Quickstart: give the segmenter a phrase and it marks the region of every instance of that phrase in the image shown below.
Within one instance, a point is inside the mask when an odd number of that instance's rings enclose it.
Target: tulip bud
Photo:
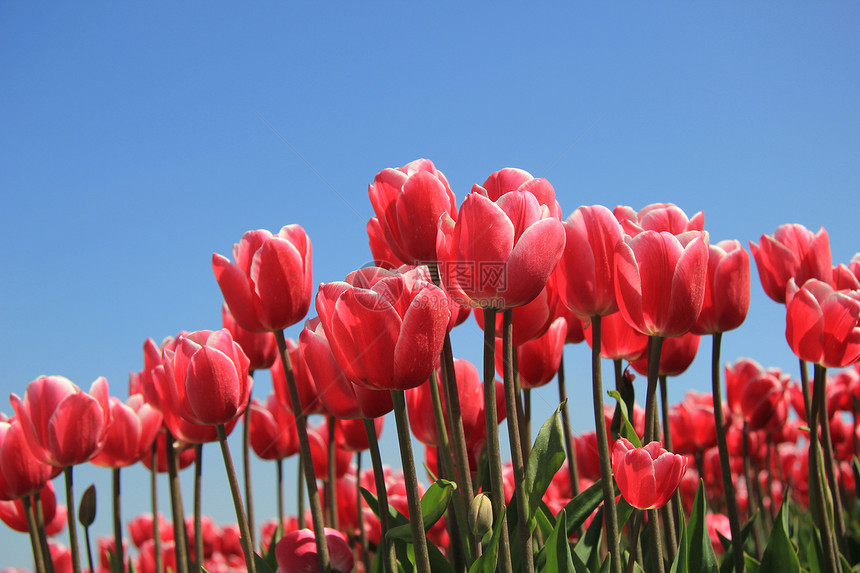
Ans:
[[[471,502],[469,515],[473,534],[481,538],[488,532],[492,530],[493,524],[493,510],[490,498],[484,493],[479,493]]]
[[[93,484],[87,488],[82,497],[78,514],[79,521],[83,527],[87,528],[93,524],[96,516],[96,495],[95,486]]]

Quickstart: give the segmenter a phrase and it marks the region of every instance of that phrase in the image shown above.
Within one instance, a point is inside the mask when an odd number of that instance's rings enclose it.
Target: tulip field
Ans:
[[[141,359],[124,388],[101,377],[85,389],[61,375],[40,376],[10,394],[10,412],[0,418],[0,519],[30,544],[34,573],[68,572],[444,572],[841,572],[860,571],[860,252],[849,261],[832,260],[829,233],[788,222],[748,243],[711,238],[702,211],[690,216],[671,202],[636,206],[562,206],[550,181],[513,167],[495,171],[458,201],[445,175],[427,158],[377,172],[367,189],[374,215],[365,230],[372,262],[315,289],[312,239],[297,220],[277,230],[248,230],[225,256],[212,249],[211,270],[224,299],[220,330],[186,330],[160,341],[143,339]],[[721,357],[722,341],[747,319],[753,288],[784,307],[785,344],[796,357],[796,370],[785,371],[746,357]],[[216,527],[200,504],[203,445],[209,444],[208,472],[217,448],[236,522]],[[95,492],[74,480],[82,464],[112,474],[112,507],[98,509],[112,521],[113,536],[90,538],[96,515]],[[710,392],[688,392],[681,402],[671,403],[666,389],[697,357],[710,363]],[[122,470],[140,463],[152,478],[132,495],[148,499],[152,512],[126,516],[120,491]],[[590,385],[573,388],[562,357],[566,343],[590,347]],[[263,505],[252,495],[251,457],[263,459],[277,477],[276,497]],[[482,363],[461,359],[450,333],[469,320],[481,334]],[[532,391],[555,387],[551,416],[533,417]],[[568,401],[588,402],[590,431],[573,432]],[[397,436],[398,452],[378,446],[382,426]],[[268,369],[273,393],[263,396],[253,381]],[[284,475],[285,459],[298,459],[298,474]],[[183,498],[182,483],[193,484],[193,499]],[[294,340],[284,333],[295,324],[303,328]]]

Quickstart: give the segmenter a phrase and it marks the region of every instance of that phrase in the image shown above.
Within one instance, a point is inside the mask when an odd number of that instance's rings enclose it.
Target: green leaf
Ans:
[[[426,532],[444,515],[447,510],[448,505],[456,488],[456,483],[442,479],[437,479],[427,490],[421,500],[421,505],[424,531]],[[387,534],[388,538],[393,539],[398,538],[409,542],[412,538],[411,524],[407,523],[390,528]]]
[[[619,392],[614,390],[608,392],[608,395],[616,400],[623,419],[620,434],[638,448],[642,446],[641,441],[635,431],[629,419],[628,411],[625,403]]]
[[[505,508],[503,507],[497,520],[494,526],[493,535],[489,545],[484,553],[474,562],[469,570],[469,573],[493,573],[496,568],[497,555],[501,529],[504,520]]]
[[[551,534],[557,523],[546,503],[542,502],[540,507],[535,516],[538,528],[540,530],[541,534],[544,539],[548,538]]]
[[[278,542],[283,536],[283,524],[279,524],[274,532],[268,548],[264,548],[265,553],[262,558],[270,569],[277,572],[278,566],[275,554],[275,548]],[[255,556],[255,562],[257,560]]]
[[[763,554],[759,569],[759,573],[800,573],[800,563],[795,548],[788,535],[788,523],[787,504],[783,503],[775,522]]]
[[[257,573],[277,573],[278,568],[276,561],[274,567],[272,567],[267,558],[262,557],[262,556],[255,552],[254,553],[254,561]],[[275,544],[273,542],[272,546],[273,548]],[[272,556],[274,553],[272,550]]]
[[[858,461],[858,457],[854,456],[852,463],[852,467],[855,483],[855,496],[860,498],[860,461]]]
[[[575,573],[576,571],[570,549],[570,545],[566,536],[567,529],[565,512],[562,509],[557,520],[556,525],[551,534],[546,540],[544,551],[546,555],[546,566],[542,569],[542,573]]]
[[[719,569],[714,551],[705,523],[706,505],[704,487],[704,483],[701,478],[694,502],[688,526],[688,538],[689,542],[688,549],[689,571],[718,573]]]
[[[680,541],[678,551],[676,554],[675,559],[671,566],[670,573],[687,573],[690,571],[689,566],[689,549],[690,541],[684,514],[679,506],[678,511],[679,518],[678,522],[679,526],[678,537]]]
[[[600,562],[599,549],[603,526],[603,516],[604,508],[599,508],[585,534],[577,543],[574,549],[576,556],[580,558],[582,562],[586,564],[589,570],[596,571],[600,569]]]
[[[565,458],[565,452],[563,436],[563,429],[560,412],[563,402],[543,425],[538,434],[528,460],[526,470],[524,488],[528,501],[528,515],[523,517],[530,522],[554,476],[562,466]]]
[[[567,533],[569,538],[576,531],[595,510],[603,500],[602,484],[601,480],[597,480],[594,484],[582,492],[569,502],[563,509],[567,516]]]

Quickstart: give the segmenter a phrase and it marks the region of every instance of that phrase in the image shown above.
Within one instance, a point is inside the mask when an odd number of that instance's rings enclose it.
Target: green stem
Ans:
[[[327,515],[327,522],[331,528],[339,530],[336,507],[336,472],[335,443],[335,420],[334,416],[327,416],[328,441],[327,448],[328,463],[327,472],[327,487],[326,492],[327,506],[326,511]]]
[[[491,489],[489,493],[493,507],[494,523],[499,523],[501,512],[504,505],[504,485],[502,473],[496,404],[494,355],[495,351],[495,330],[496,308],[484,308],[484,360],[483,364],[484,380],[484,400],[487,441],[486,447],[489,464]],[[498,566],[502,573],[512,573],[510,546],[506,514],[500,526],[500,535],[498,551]]]
[[[73,490],[73,466],[66,466],[64,470],[66,492],[67,514],[67,519],[72,560],[73,573],[81,573],[80,562],[80,553],[77,534],[75,516],[76,516],[74,495]]]
[[[518,517],[517,521],[518,535],[520,543],[520,570],[529,573],[534,571],[531,530],[529,524],[528,503],[526,498],[524,472],[524,463],[521,439],[521,432],[522,428],[519,422],[517,407],[517,392],[514,376],[512,333],[512,309],[506,309],[503,315],[503,364],[505,397],[509,438],[513,470],[516,487],[514,493]]]
[[[847,535],[841,494],[836,472],[836,464],[833,451],[828,412],[826,398],[821,403],[820,423],[822,430],[821,442],[823,446],[825,472],[833,501],[835,534],[839,550],[844,554],[848,555]],[[856,430],[854,434],[856,438]]]
[[[115,567],[114,571],[119,572],[125,571],[125,563],[123,541],[121,510],[121,491],[120,468],[115,468],[112,470],[113,476],[113,500],[114,512],[113,517],[114,539],[114,550],[113,563]]]
[[[369,572],[371,569],[371,564],[367,536],[365,530],[364,524],[363,501],[361,493],[361,461],[362,455],[360,450],[356,452],[356,483],[357,517],[358,531],[362,562],[364,566],[364,571]]]
[[[34,512],[39,539],[44,560],[45,569],[46,573],[54,573],[54,567],[49,548],[46,532],[42,504],[41,493],[34,494]]]
[[[276,483],[278,511],[278,523],[283,529],[284,519],[284,504],[283,485],[284,487],[283,478],[283,459],[276,459]]]
[[[742,573],[745,569],[740,521],[732,476],[722,409],[720,359],[722,333],[714,333],[713,338],[711,373],[712,375],[712,392],[715,423],[723,486],[727,507],[727,512],[731,528],[733,560],[736,573]]]
[[[660,357],[664,338],[660,336],[650,336],[648,344],[648,382],[646,394],[645,429],[643,445],[659,439],[656,424],[657,405],[656,394],[658,382]]]
[[[568,474],[573,499],[579,494],[579,482],[578,469],[576,461],[576,450],[570,426],[570,419],[567,404],[566,384],[565,379],[564,359],[563,354],[559,366],[557,382],[559,394],[559,402],[562,406],[561,411],[564,438],[568,463]]]
[[[238,524],[240,531],[240,540],[243,550],[248,573],[256,573],[256,567],[254,553],[254,549],[251,543],[251,539],[248,521],[245,514],[235,470],[227,441],[227,437],[224,424],[218,424],[216,428],[232,496]],[[198,563],[202,563],[202,549],[201,554],[198,558]]]
[[[634,513],[635,513],[631,535],[626,572],[629,573],[633,573],[635,564],[637,560],[636,556],[638,553],[641,564],[640,532],[641,530],[643,518],[643,511],[634,508]]]
[[[36,573],[44,573],[45,569],[41,545],[32,502],[30,496],[25,496],[22,500],[25,512],[34,560],[34,564]]]
[[[155,573],[163,573],[163,558],[161,552],[160,523],[158,517],[157,474],[157,462],[158,460],[157,437],[153,442],[150,449],[150,473],[151,507],[153,519],[153,534],[155,567]]]
[[[762,552],[763,536],[762,525],[763,517],[760,503],[756,503],[756,491],[753,480],[754,479],[751,464],[749,448],[748,423],[744,421],[742,433],[743,445],[742,449],[745,480],[747,489],[748,511],[751,516],[755,509],[759,511],[759,518],[755,520],[752,529],[754,544],[757,558],[761,558]]]
[[[299,395],[292,364],[289,355],[283,330],[279,330],[275,333],[281,359],[283,365],[289,393],[291,408],[295,417],[300,446],[300,453],[311,513],[319,568],[322,573],[328,573],[331,569],[329,552],[325,536],[323,515],[315,476],[306,424],[306,415],[303,410]]]
[[[198,573],[202,571],[204,557],[202,527],[202,444],[197,444],[194,446],[195,456],[194,491],[193,514],[194,538],[194,565]]]
[[[820,415],[822,411],[822,403],[826,398],[825,388],[826,384],[826,368],[816,364],[814,368],[814,382],[812,390],[813,394],[810,411],[809,426],[810,432],[809,461],[810,492],[815,508],[815,518],[818,528],[821,533],[821,539],[824,555],[824,564],[825,570],[831,573],[838,573],[838,559],[833,541],[833,535],[827,510],[825,491],[822,478],[821,449],[818,433],[819,419],[825,425],[828,420],[823,420]]]
[[[252,546],[256,546],[255,539],[255,521],[253,505],[251,470],[250,443],[250,416],[251,396],[249,395],[248,403],[243,417],[242,448],[243,470],[243,478],[245,489],[245,495],[246,513],[249,525]],[[253,378],[254,371],[249,371],[249,377]]]
[[[623,569],[620,545],[620,538],[615,501],[615,495],[604,410],[603,395],[601,354],[602,316],[592,316],[591,320],[592,336],[592,351],[591,355],[593,408],[596,430],[596,434],[606,521],[605,522],[608,549],[610,554],[611,565],[613,573],[621,573]]]
[[[305,509],[305,492],[307,489],[305,485],[304,470],[304,463],[300,455],[297,464],[297,478],[296,482],[297,486],[297,507],[298,505],[297,516],[298,527],[300,530],[306,528]]]
[[[178,465],[177,454],[173,436],[168,429],[165,436],[165,447],[168,466],[174,534],[174,543],[177,568],[177,573],[188,573],[188,542],[185,530],[184,517],[184,511],[178,472]]]
[[[88,559],[89,571],[94,571],[93,561],[89,531],[89,526],[84,526],[85,545]]]
[[[666,540],[668,563],[674,562],[675,555],[678,544],[677,540],[675,520],[678,514],[676,504],[680,505],[680,488],[678,488],[665,506],[660,509],[666,526],[667,534]],[[669,419],[669,408],[667,390],[667,377],[659,374],[658,379],[661,402],[661,411],[663,423],[664,447],[667,451],[672,451],[672,446],[671,433]]]
[[[377,493],[378,507],[378,513],[381,531],[380,545],[378,550],[383,556],[382,561],[386,573],[396,573],[398,569],[394,549],[394,544],[387,539],[387,533],[389,529],[389,507],[384,473],[375,426],[373,421],[367,418],[363,418],[364,425],[368,441]]]
[[[412,532],[414,550],[417,570],[421,573],[430,573],[429,556],[427,546],[427,541],[423,526],[423,515],[420,503],[420,498],[411,445],[411,435],[408,423],[404,390],[391,390],[393,404],[405,484],[409,511],[409,520]]]

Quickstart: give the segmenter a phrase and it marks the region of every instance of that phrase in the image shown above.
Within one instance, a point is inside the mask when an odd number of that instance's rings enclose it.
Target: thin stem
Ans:
[[[295,416],[300,446],[300,453],[311,513],[319,566],[322,573],[327,573],[331,570],[329,553],[324,530],[324,522],[318,490],[312,461],[310,445],[306,425],[306,415],[303,410],[299,395],[292,364],[289,355],[283,330],[279,330],[275,332],[280,355],[286,378],[290,399],[291,408]]]
[[[362,562],[364,566],[364,571],[368,572],[371,570],[371,566],[367,536],[365,530],[364,524],[363,501],[361,493],[361,464],[362,454],[360,450],[356,452],[356,498],[358,531]]]
[[[815,520],[820,531],[824,555],[824,564],[825,570],[834,573],[839,571],[837,558],[833,540],[833,535],[827,510],[825,489],[822,480],[822,467],[820,453],[821,446],[819,440],[818,431],[821,409],[821,404],[825,399],[826,369],[816,363],[814,367],[814,382],[812,390],[813,394],[809,420],[809,465],[810,493],[815,506]],[[821,420],[824,425],[828,420]]]
[[[184,517],[184,511],[178,472],[178,462],[174,439],[169,429],[165,436],[165,447],[168,466],[170,492],[171,496],[174,534],[174,543],[177,568],[177,573],[188,573],[188,542],[185,530]]]
[[[749,448],[748,423],[744,421],[742,433],[743,445],[742,449],[744,472],[747,491],[748,505],[750,515],[756,508],[760,515],[753,525],[752,530],[756,554],[757,559],[762,555],[763,534],[762,527],[763,516],[762,514],[760,500],[756,501],[756,489],[753,482],[754,478],[751,464]]]
[[[846,527],[839,484],[836,475],[836,464],[833,451],[828,412],[826,399],[821,401],[820,423],[822,430],[821,441],[823,448],[825,472],[833,501],[835,535],[839,549],[843,554],[848,554]]]
[[[197,444],[194,446],[195,456],[194,491],[193,514],[194,538],[194,566],[199,573],[203,568],[203,551],[202,518],[202,444]]]
[[[363,417],[363,421],[368,441],[375,481],[378,504],[378,513],[381,531],[380,544],[378,550],[383,556],[383,563],[386,573],[396,573],[398,569],[393,544],[387,538],[387,533],[389,529],[389,507],[384,473],[375,426],[372,420]]]
[[[597,445],[606,520],[605,524],[608,548],[610,555],[612,571],[616,573],[622,573],[622,556],[620,548],[620,538],[615,501],[615,495],[604,411],[602,377],[601,349],[602,321],[602,316],[592,316],[591,320],[592,336],[592,354],[591,358],[592,376],[593,411],[595,420]]]
[[[571,488],[572,498],[576,497],[579,493],[579,484],[578,469],[576,461],[576,450],[570,426],[570,419],[567,404],[566,384],[565,379],[564,358],[562,353],[562,357],[559,366],[557,381],[559,394],[559,402],[561,405],[561,412],[564,438],[568,463],[568,475]]]
[[[503,364],[505,397],[509,438],[513,470],[516,487],[514,493],[518,516],[517,525],[520,544],[520,570],[528,573],[534,571],[532,540],[528,514],[528,505],[524,488],[524,463],[521,439],[521,427],[518,420],[517,403],[518,392],[514,381],[512,331],[512,309],[506,309],[503,315]]]
[[[300,530],[306,528],[306,521],[305,516],[306,512],[305,507],[305,493],[307,490],[305,483],[304,463],[300,455],[297,461],[297,478],[296,482],[297,486],[297,507],[297,517],[298,527]]]
[[[331,528],[339,530],[336,507],[336,471],[335,448],[335,420],[334,416],[327,416],[328,441],[327,448],[328,463],[327,472],[327,487],[326,492],[327,506],[326,510],[327,516],[327,522]]]
[[[676,503],[680,503],[680,488],[678,488],[665,506],[661,510],[666,527],[667,533],[666,541],[668,562],[671,563],[674,561],[676,549],[678,545],[676,533],[676,525],[675,520],[678,514]],[[667,451],[672,451],[671,433],[669,419],[669,408],[667,390],[667,377],[659,374],[658,379],[661,402],[661,411],[663,423],[664,447]]]
[[[646,444],[659,439],[656,424],[657,405],[656,394],[658,381],[660,358],[664,338],[660,336],[650,336],[648,344],[648,382],[646,394],[645,431],[643,443]]]
[[[22,501],[25,512],[34,560],[34,564],[36,573],[44,573],[45,568],[40,539],[32,502],[30,496],[25,496]]]
[[[811,414],[812,394],[809,383],[807,364],[803,359],[799,359],[799,366],[804,407],[807,423],[811,418]]]
[[[235,470],[230,453],[226,432],[224,424],[218,424],[216,428],[232,496],[236,515],[240,532],[240,538],[245,558],[248,573],[256,573],[256,567],[253,548],[247,518],[245,514]],[[197,560],[202,563],[202,558]]]
[[[72,560],[73,573],[81,573],[80,562],[80,553],[77,534],[75,516],[76,516],[74,495],[73,490],[73,466],[66,466],[64,470],[66,492],[67,518]]]
[[[157,474],[157,463],[158,459],[157,438],[151,445],[150,459],[151,477],[150,483],[151,497],[151,505],[153,520],[153,536],[155,564],[155,573],[163,573],[163,559],[161,551],[160,523],[158,517]]]
[[[115,468],[112,470],[113,476],[113,500],[114,512],[113,516],[114,538],[114,562],[116,566],[115,571],[125,571],[125,565],[122,527],[121,508],[121,491],[120,468]]]
[[[490,495],[493,508],[494,523],[499,523],[501,511],[504,506],[504,486],[502,473],[495,390],[495,367],[494,363],[495,343],[495,328],[496,310],[492,308],[484,308],[484,361],[483,365],[484,379],[484,401],[487,436],[486,448],[488,457],[491,488]],[[502,573],[512,573],[510,546],[506,516],[503,516],[500,528],[500,535],[498,553],[498,566]]]
[[[423,515],[420,503],[420,498],[411,445],[411,435],[408,423],[404,390],[392,390],[391,395],[394,406],[395,418],[400,449],[409,511],[409,521],[411,526],[417,571],[421,573],[430,573],[429,557],[426,537],[423,525]]]
[[[251,469],[250,446],[250,413],[251,397],[250,395],[243,419],[242,444],[243,476],[245,491],[246,514],[248,520],[252,546],[256,546],[255,539],[255,520],[253,504]],[[254,371],[249,371],[249,377],[253,378]]]
[[[276,482],[278,513],[278,522],[281,527],[283,527],[284,519],[284,501],[283,488],[284,484],[283,475],[283,459],[276,459]]]
[[[89,532],[89,526],[84,526],[85,545],[88,559],[89,571],[94,571],[93,560],[91,546],[91,542]]]
[[[42,506],[41,495],[38,493],[34,495],[34,511],[39,539],[44,560],[45,569],[46,573],[54,573],[54,567],[48,544],[45,526],[43,510]]]
[[[629,573],[633,573],[636,560],[636,555],[641,552],[639,539],[643,518],[643,511],[634,509],[635,515],[631,535],[626,572]],[[641,554],[640,556],[640,563],[641,561]]]
[[[652,557],[656,565],[656,571],[659,573],[664,573],[665,569],[663,558],[662,544],[662,535],[659,517],[656,509],[647,510],[648,518],[648,525],[651,530],[649,537],[651,545]]]
[[[713,338],[711,373],[712,375],[712,389],[714,416],[720,462],[722,481],[731,531],[733,559],[736,573],[742,573],[745,569],[740,521],[738,511],[734,485],[732,478],[731,469],[722,409],[720,359],[722,333],[714,333]]]

